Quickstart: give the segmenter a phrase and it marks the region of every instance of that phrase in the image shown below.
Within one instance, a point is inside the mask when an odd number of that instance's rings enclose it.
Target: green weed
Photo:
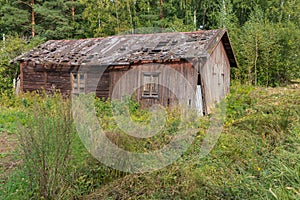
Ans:
[[[300,139],[299,90],[292,88],[257,88],[239,85],[235,85],[227,99],[227,115],[223,131],[216,145],[207,157],[199,158],[202,142],[209,126],[211,116],[207,116],[197,119],[195,124],[186,124],[187,127],[198,128],[192,145],[176,162],[158,171],[136,174],[128,174],[105,166],[90,155],[76,133],[71,137],[64,133],[72,132],[73,128],[71,117],[64,112],[63,105],[67,105],[66,101],[58,97],[52,97],[42,94],[36,97],[28,93],[16,100],[9,106],[4,106],[0,113],[0,120],[2,128],[8,132],[19,132],[23,138],[23,163],[11,174],[0,188],[0,199],[38,198],[42,197],[67,199],[71,198],[104,199],[299,199],[300,195],[300,145]],[[131,151],[144,152],[160,149],[165,144],[169,142],[177,131],[184,128],[180,121],[180,110],[176,108],[164,109],[167,115],[166,124],[162,133],[150,138],[138,139],[128,135],[118,127],[112,112],[113,106],[117,106],[119,112],[126,109],[122,103],[113,104],[108,101],[95,99],[95,108],[103,129],[110,140],[121,148]],[[149,123],[149,113],[147,109],[141,110],[138,103],[128,99],[130,117],[137,123],[145,124]],[[18,118],[22,126],[20,130],[14,119]],[[45,160],[48,167],[42,167]],[[67,152],[66,160],[62,159]],[[48,184],[43,186],[45,179]],[[45,196],[42,191],[47,191]],[[26,155],[24,148],[28,151]]]

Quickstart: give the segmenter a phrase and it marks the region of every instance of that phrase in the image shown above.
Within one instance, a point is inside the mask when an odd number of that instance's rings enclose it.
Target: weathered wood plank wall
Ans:
[[[71,91],[71,79],[70,75],[71,67],[65,67],[52,65],[50,66],[32,63],[33,62],[24,62],[20,64],[20,75],[21,83],[20,87],[22,91],[27,92],[43,89],[47,91],[53,91],[53,89],[59,89],[64,95],[69,95]]]
[[[212,54],[210,56],[205,65],[201,67],[201,74],[203,93],[206,108],[205,113],[211,113],[213,108],[214,108],[216,103],[220,102],[221,99],[225,97],[225,95],[229,92],[230,82],[230,63],[226,54],[224,46],[222,42],[219,42]]]
[[[135,95],[137,100],[146,107],[156,104],[161,104],[165,107],[179,103],[193,107],[195,106],[195,95],[197,84],[198,73],[195,66],[191,63],[183,60],[174,62],[162,63],[134,64],[129,67],[127,66],[110,67],[90,66],[81,67],[80,72],[86,74],[85,90],[87,93],[96,91],[96,95],[101,98],[113,98],[120,99],[127,94]],[[230,76],[230,64],[223,43],[220,41],[208,59],[205,65],[202,66],[200,71],[205,113],[210,113],[217,102],[219,102],[229,92]],[[57,64],[47,65],[38,64],[31,62],[23,62],[20,66],[21,72],[20,74],[22,91],[33,91],[41,88],[50,91],[54,88],[59,89],[64,95],[70,95],[72,91],[72,82],[71,73],[79,71],[79,66],[72,66]],[[143,97],[143,73],[150,73],[159,73],[159,94],[157,98],[153,97]]]
[[[136,65],[131,66],[132,69],[129,71],[110,71],[110,95],[112,98],[121,99],[125,95],[132,94],[130,95],[135,95],[137,100],[144,106],[149,106],[155,104],[161,104],[165,106],[176,104],[180,102],[186,105],[191,104],[191,106],[194,106],[195,95],[197,79],[197,72],[191,63],[187,62],[178,62],[174,63],[165,63],[161,64],[157,63],[153,63]],[[159,94],[157,98],[143,96],[143,87],[138,87],[143,85],[143,73],[159,73]]]

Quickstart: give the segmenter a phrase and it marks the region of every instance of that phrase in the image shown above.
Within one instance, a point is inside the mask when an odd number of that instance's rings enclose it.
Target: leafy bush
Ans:
[[[16,79],[19,74],[19,65],[17,64],[11,64],[10,61],[28,50],[34,47],[43,42],[43,39],[37,37],[33,39],[29,42],[22,38],[17,35],[11,36],[13,35],[8,35],[5,41],[0,41],[0,99],[2,95],[7,95],[12,98],[14,98],[13,96],[14,92],[13,85],[13,79]]]

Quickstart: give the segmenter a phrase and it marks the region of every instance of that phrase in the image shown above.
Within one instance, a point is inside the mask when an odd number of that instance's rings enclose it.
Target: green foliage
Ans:
[[[42,39],[37,37],[32,40],[28,42],[24,39],[19,37],[18,35],[14,36],[7,35],[5,41],[0,41],[0,96],[5,95],[9,95],[13,94],[13,79],[17,79],[17,78],[19,74],[19,66],[15,64],[14,65],[10,64],[10,61],[19,55],[39,44],[44,41]]]
[[[181,158],[171,165],[158,171],[140,174],[132,174],[104,185],[98,190],[89,195],[86,199],[113,199],[117,198],[148,199],[258,199],[298,199],[300,182],[299,175],[299,128],[300,117],[299,108],[299,91],[295,88],[289,89],[285,88],[267,89],[241,85],[234,86],[232,92],[228,98],[228,117],[223,132],[216,145],[209,155],[203,158],[199,159],[200,148],[209,119],[205,117],[201,119],[200,131],[191,147]]]
[[[209,199],[298,199],[300,183],[298,170],[300,166],[299,145],[300,115],[299,110],[299,92],[297,85],[284,88],[260,88],[244,85],[234,84],[231,88],[231,93],[227,98],[227,117],[223,132],[216,145],[209,155],[203,158],[199,158],[202,142],[210,123],[209,116],[200,118],[197,122],[198,132],[195,136],[194,142],[183,156],[171,165],[163,169],[153,172],[137,174],[127,174],[107,167],[93,158],[87,151],[76,134],[71,137],[67,133],[71,131],[73,126],[69,118],[68,106],[66,100],[62,100],[60,96],[49,97],[44,94],[37,96],[33,94],[28,94],[12,99],[10,104],[6,99],[1,105],[0,122],[6,124],[5,129],[10,129],[12,133],[16,131],[22,136],[21,145],[23,163],[5,178],[5,183],[0,186],[0,199],[17,199],[27,197],[41,197],[46,193],[39,193],[45,189],[41,180],[46,177],[50,196],[57,198],[92,198],[105,199],[109,198],[156,199],[190,199],[194,198]],[[108,101],[95,99],[95,107],[101,123],[108,124],[103,127],[109,139],[122,148],[130,151],[143,152],[160,149],[171,140],[174,133],[180,129],[180,112],[179,108],[166,109],[167,115],[166,125],[163,133],[147,139],[137,139],[127,135],[116,127],[111,109],[114,105]],[[146,122],[149,116],[147,110],[141,110],[138,103],[128,98],[130,116],[137,122]],[[17,123],[13,121],[18,118],[23,127],[16,130]],[[121,110],[126,106],[119,102],[115,105]],[[43,167],[43,160],[47,162],[47,168]],[[66,161],[61,159],[66,154]]]
[[[180,107],[170,108],[160,108],[164,110],[166,123],[163,128],[161,132],[153,137],[143,139],[141,138],[136,138],[131,136],[126,133],[126,130],[135,130],[136,128],[132,122],[136,123],[137,126],[141,126],[145,128],[144,131],[151,130],[151,120],[160,119],[159,112],[157,115],[153,114],[151,115],[147,108],[141,109],[140,103],[136,102],[135,97],[124,97],[122,101],[116,101],[111,102],[109,101],[96,98],[95,103],[95,109],[97,113],[98,118],[102,128],[105,132],[107,137],[114,143],[120,147],[129,151],[142,152],[159,149],[166,143],[170,142],[173,136],[177,134],[178,130],[182,129],[187,127],[181,127],[182,114]],[[118,126],[117,122],[127,128],[124,130]],[[194,127],[194,124],[186,124],[186,126]]]
[[[205,0],[127,0],[123,1],[117,0],[97,0],[35,1],[33,5],[31,0],[19,1],[20,0],[6,1],[2,0],[0,4],[0,33],[8,35],[16,34],[23,38],[32,38],[32,32],[42,40],[76,38],[95,37],[122,34],[145,33],[179,31],[192,31],[200,29],[227,28],[230,35],[239,65],[238,70],[232,70],[232,77],[243,83],[268,86],[275,86],[287,84],[300,76],[299,71],[300,57],[298,53],[300,37],[300,19],[298,15],[300,8],[300,1],[290,0],[279,1],[275,0],[268,1],[260,0],[215,0],[211,1]],[[7,85],[14,78],[15,74],[5,68],[7,79],[1,82],[5,84],[2,90],[8,90]],[[11,49],[3,50],[11,55],[10,59],[22,52],[11,54]],[[1,63],[7,63],[7,58],[1,58]],[[18,67],[12,67],[13,71]]]
[[[6,34],[18,34],[22,36],[29,37],[40,36],[38,37],[50,39],[75,38],[85,37],[89,35],[85,30],[85,21],[81,19],[84,6],[75,0],[65,1],[61,0],[57,1],[39,1],[25,0],[21,1],[17,0],[0,2],[1,7],[0,12],[1,19],[0,22],[0,32]]]
[[[0,133],[4,132],[4,131],[8,133],[9,134],[15,133],[17,129],[17,123],[18,121],[23,124],[25,124],[26,118],[23,112],[13,109],[2,108],[1,106],[0,121]]]
[[[300,48],[300,29],[296,27],[296,23],[293,23],[290,22],[286,23],[282,23],[278,25],[278,33],[280,36],[278,43],[282,45],[281,46],[280,52],[279,61],[281,65],[279,70],[283,76],[283,78],[287,81],[299,79],[300,75],[300,64],[300,57],[297,50],[298,49]]]
[[[8,36],[7,40],[4,42],[0,42],[0,94],[4,93],[5,92],[11,93],[12,91],[12,86],[13,78],[17,78],[18,72],[19,70],[17,66],[10,66],[9,62],[12,59],[23,52],[25,48],[25,40],[22,39],[18,37],[14,37]]]
[[[78,22],[82,20],[81,19],[82,6],[77,2],[73,1],[74,2],[60,0],[58,1],[44,1],[41,3],[37,3],[34,8],[35,8],[36,18],[36,24],[35,28],[38,35],[44,37],[48,39],[61,39],[76,38],[81,37],[87,35],[81,30],[77,30],[83,28],[84,24]],[[72,8],[74,11],[74,16],[72,16]]]
[[[24,130],[21,134],[24,138],[23,143],[23,163],[0,185],[0,199],[13,199],[49,197],[79,198],[100,188],[98,192],[90,195],[98,198],[169,199],[176,198],[187,199],[299,199],[300,188],[299,171],[300,166],[299,149],[299,93],[297,89],[269,88],[255,88],[250,85],[277,86],[299,79],[300,20],[299,15],[300,1],[292,0],[277,1],[253,0],[226,0],[222,1],[194,0],[163,0],[162,7],[159,0],[133,0],[117,1],[103,0],[38,1],[32,6],[30,0],[0,0],[0,34],[6,34],[6,40],[0,42],[0,132],[4,131],[10,134]],[[209,116],[198,120],[199,124],[190,126],[198,126],[199,130],[193,145],[182,157],[172,165],[164,169],[150,173],[130,175],[108,168],[91,157],[77,135],[70,141],[64,133],[72,126],[68,117],[64,117],[61,100],[27,94],[18,98],[13,95],[12,82],[18,75],[19,66],[9,64],[10,60],[46,40],[53,39],[80,38],[121,34],[197,30],[201,25],[204,29],[227,28],[238,60],[239,67],[232,70],[232,77],[244,85],[233,84],[231,93],[227,98],[227,115],[224,130],[217,145],[209,156],[202,159],[198,158],[202,141],[209,126]],[[124,112],[125,105],[119,102],[112,104],[108,101],[96,99],[95,106],[99,120],[111,141],[127,150],[141,152],[159,149],[171,140],[174,133],[180,129],[180,114],[178,110],[166,109],[167,117],[164,132],[150,139],[138,140],[121,131],[117,126],[112,114],[112,107]],[[130,116],[133,121],[143,124],[149,124],[149,111],[140,109],[139,103],[128,99]],[[32,7],[35,12],[35,35],[32,39]],[[65,160],[61,159],[69,147],[70,151]],[[42,161],[47,161],[48,167],[43,167]],[[19,125],[24,125],[22,129],[18,129]],[[51,187],[44,183],[52,183]]]
[[[0,186],[0,198],[3,199],[9,200],[22,199],[25,197],[23,196],[33,196],[33,191],[28,190],[29,187],[30,189],[30,183],[29,185],[30,179],[30,177],[29,177],[25,174],[23,170],[17,170],[11,174],[8,178],[3,186]]]
[[[7,34],[12,32],[17,33],[23,35],[30,33],[30,29],[31,29],[30,25],[29,14],[25,8],[25,10],[18,6],[17,1],[9,1],[5,2],[0,2],[0,30],[1,36],[4,32],[5,33]]]
[[[42,97],[38,96],[33,97],[34,102],[30,105],[28,105],[25,113],[26,115],[26,124],[18,127],[17,133],[21,147],[21,151],[23,159],[24,171],[28,178],[30,176],[28,191],[32,190],[32,197],[29,192],[24,194],[31,198],[39,198],[50,199],[65,198],[69,195],[67,191],[70,187],[69,180],[70,182],[70,159],[69,155],[71,151],[70,147],[74,136],[74,129],[70,109],[70,102],[63,100],[61,96],[57,95],[50,97],[42,95]]]
[[[299,56],[294,49],[299,48],[299,28],[295,28],[295,24],[299,22],[291,22],[291,20],[287,20],[278,22],[265,13],[265,10],[257,6],[256,6],[249,16],[249,20],[242,26],[240,30],[233,28],[232,35],[234,47],[239,64],[239,68],[233,72],[236,78],[237,78],[243,83],[268,86],[276,86],[286,84],[292,80],[299,78]],[[282,10],[276,14],[284,14]]]
[[[253,92],[254,88],[253,86],[245,86],[241,87],[241,85],[237,83],[236,84],[231,86],[231,93],[226,97],[227,107],[226,117],[227,119],[227,123],[230,123],[244,115],[248,110],[250,108],[256,103],[255,99],[251,99],[250,96],[251,92]]]

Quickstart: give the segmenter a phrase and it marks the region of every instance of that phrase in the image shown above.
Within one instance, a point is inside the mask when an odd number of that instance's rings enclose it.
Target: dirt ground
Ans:
[[[20,161],[17,160],[16,155],[16,149],[18,146],[18,142],[17,138],[15,134],[8,134],[5,132],[1,132],[3,133],[0,133],[0,177],[0,183],[4,181],[5,177],[9,172],[9,171],[15,167],[19,164],[20,164]]]

